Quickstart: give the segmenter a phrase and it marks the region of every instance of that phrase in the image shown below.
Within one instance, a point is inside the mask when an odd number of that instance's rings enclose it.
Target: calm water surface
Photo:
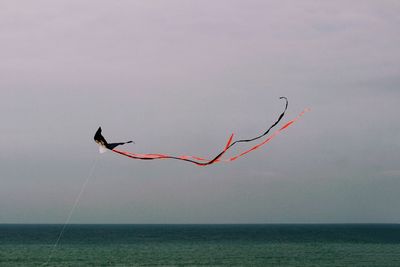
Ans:
[[[400,267],[400,225],[379,224],[287,225],[267,225],[69,225],[47,266],[290,266],[380,266]],[[4,225],[0,226],[0,266],[39,266],[46,262],[61,229],[62,225]]]

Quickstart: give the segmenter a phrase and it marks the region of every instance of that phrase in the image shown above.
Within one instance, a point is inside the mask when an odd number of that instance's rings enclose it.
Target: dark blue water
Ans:
[[[375,224],[273,225],[265,225],[68,225],[62,238],[53,253],[48,266],[400,266],[400,225]],[[37,266],[46,262],[63,225],[0,225],[0,266]]]

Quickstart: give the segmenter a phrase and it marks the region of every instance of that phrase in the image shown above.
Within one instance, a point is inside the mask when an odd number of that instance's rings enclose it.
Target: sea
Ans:
[[[72,224],[67,226],[58,244],[54,246],[63,225],[0,224],[0,266],[156,266],[298,266],[302,267],[313,266],[319,267],[330,266],[371,266],[382,267],[389,266],[400,267],[400,224],[282,224],[172,225],[106,225]]]

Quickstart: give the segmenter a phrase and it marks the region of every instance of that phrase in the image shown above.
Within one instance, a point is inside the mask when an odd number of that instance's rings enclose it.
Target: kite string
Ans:
[[[81,197],[89,181],[93,175],[96,166],[98,161],[99,156],[96,156],[89,173],[87,177],[82,185],[79,193],[75,199],[73,206],[72,206],[60,232],[53,246],[48,258],[46,262],[41,265],[43,266],[47,265],[50,261],[55,251],[55,250],[59,243],[64,233],[67,226],[68,225],[76,207],[77,207]]]

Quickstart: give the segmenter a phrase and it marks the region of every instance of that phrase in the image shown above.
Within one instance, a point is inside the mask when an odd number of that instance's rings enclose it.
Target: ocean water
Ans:
[[[266,224],[264,225],[68,225],[64,234],[46,266],[299,266],[303,267],[310,266],[374,266],[378,267],[391,266],[400,266],[400,225],[376,224],[334,224],[292,225]],[[40,266],[47,262],[62,225],[22,225],[0,224],[0,266]]]

